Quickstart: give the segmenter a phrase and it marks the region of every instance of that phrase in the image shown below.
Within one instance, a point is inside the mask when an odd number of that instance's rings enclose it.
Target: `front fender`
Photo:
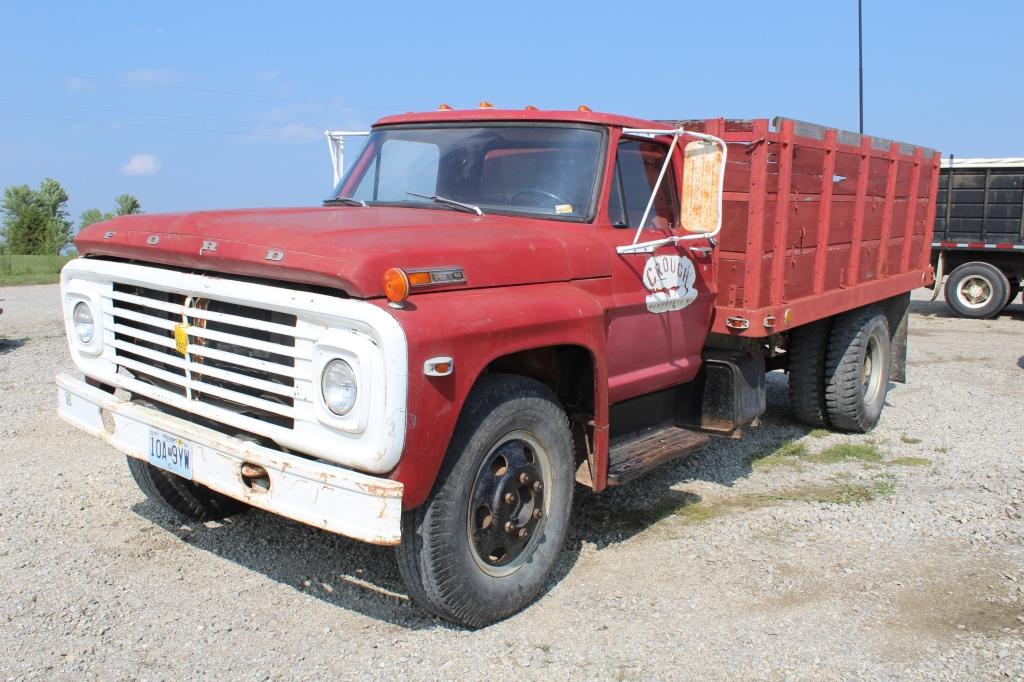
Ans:
[[[427,499],[442,462],[464,402],[482,371],[495,359],[514,352],[559,345],[576,345],[587,349],[595,360],[595,424],[607,425],[607,415],[604,298],[611,295],[606,280],[589,280],[581,282],[555,283],[412,296],[404,309],[390,310],[406,331],[409,353],[408,419],[404,453],[389,477],[404,484],[403,508],[416,508]],[[454,358],[454,373],[444,377],[425,376],[423,368],[429,358],[446,356]]]

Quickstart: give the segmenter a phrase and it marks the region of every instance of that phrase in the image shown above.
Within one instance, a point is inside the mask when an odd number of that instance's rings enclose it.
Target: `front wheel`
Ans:
[[[574,484],[574,453],[566,415],[546,386],[528,378],[497,374],[483,377],[468,397],[431,497],[423,506],[402,516],[402,540],[398,550],[398,565],[412,597],[423,607],[442,618],[471,627],[485,626],[523,609],[538,595],[559,556],[568,528]]]

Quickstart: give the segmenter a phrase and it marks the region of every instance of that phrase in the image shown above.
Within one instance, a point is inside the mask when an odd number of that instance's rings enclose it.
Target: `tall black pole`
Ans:
[[[863,96],[863,70],[862,47],[862,0],[858,0],[857,4],[858,8],[858,93],[859,115],[859,131],[862,135],[864,131]]]

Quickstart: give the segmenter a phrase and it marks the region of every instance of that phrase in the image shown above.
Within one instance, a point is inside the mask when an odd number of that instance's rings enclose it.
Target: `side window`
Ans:
[[[414,141],[392,139],[385,142],[360,181],[352,196],[365,201],[408,201],[416,198],[408,196],[409,191],[430,195],[436,193],[439,158],[439,149],[436,144]]]
[[[609,202],[609,215],[613,226],[637,228],[667,155],[667,148],[657,143],[637,140],[621,140],[618,146],[613,180]],[[679,209],[674,171],[670,165],[663,180],[644,229],[673,229],[679,226],[678,213]]]

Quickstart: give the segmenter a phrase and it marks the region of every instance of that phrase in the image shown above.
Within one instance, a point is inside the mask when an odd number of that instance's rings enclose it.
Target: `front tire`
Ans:
[[[130,456],[126,456],[130,473],[138,486],[147,497],[164,507],[191,520],[201,522],[219,520],[249,510],[249,505],[159,468],[149,463]]]
[[[944,292],[947,304],[957,316],[975,319],[989,318],[999,313],[1007,304],[1010,291],[1010,284],[1005,274],[994,266],[984,262],[970,262],[962,265],[953,270],[947,279]]]
[[[465,626],[481,627],[507,617],[527,606],[538,595],[558,559],[568,529],[574,484],[574,453],[567,417],[548,388],[536,381],[515,375],[493,374],[482,377],[467,399],[430,499],[423,506],[402,515],[402,541],[397,552],[400,571],[413,599],[433,614]]]
[[[891,359],[891,339],[887,318],[876,305],[848,312],[835,318],[830,337],[826,358],[825,381],[825,398],[829,422],[835,429],[864,434],[874,428],[880,418],[888,388]]]

